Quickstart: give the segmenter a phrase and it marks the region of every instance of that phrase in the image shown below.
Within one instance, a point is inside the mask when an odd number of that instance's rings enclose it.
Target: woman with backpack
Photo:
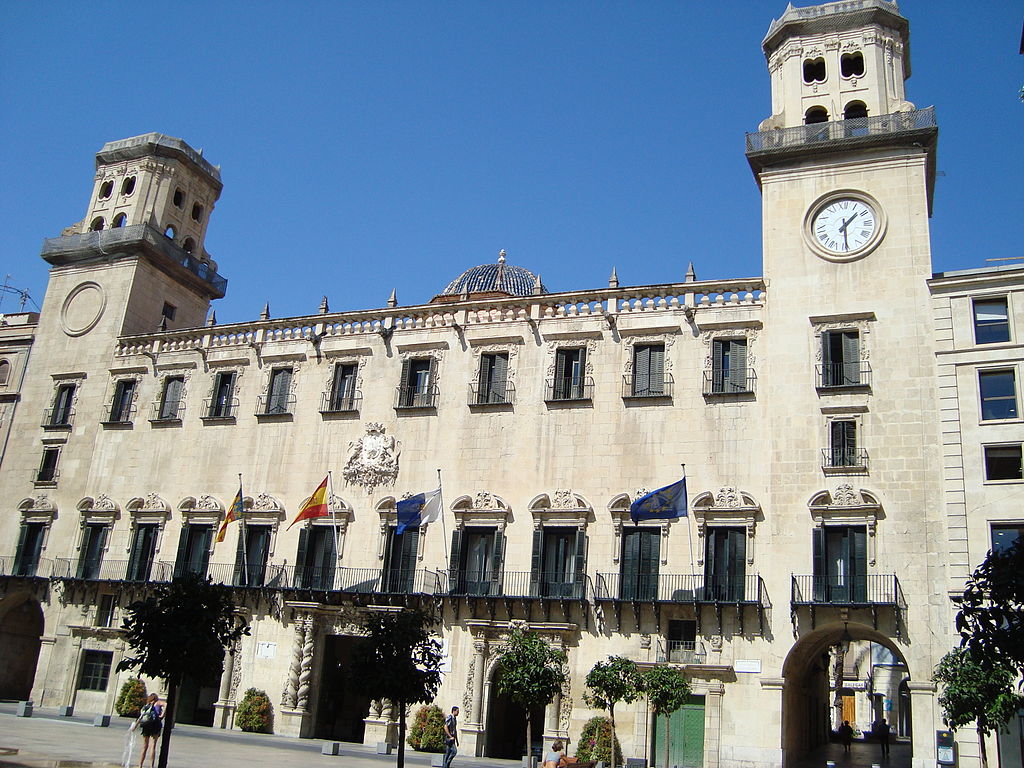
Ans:
[[[165,709],[156,693],[150,693],[142,708],[137,722],[142,736],[142,745],[139,768],[143,768],[147,753],[150,752],[150,768],[155,765],[157,750],[157,745],[162,729],[162,721]]]

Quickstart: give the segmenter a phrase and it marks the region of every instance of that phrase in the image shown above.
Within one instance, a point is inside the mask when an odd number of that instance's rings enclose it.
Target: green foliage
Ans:
[[[352,683],[372,699],[390,700],[399,712],[397,767],[403,768],[406,733],[406,710],[410,704],[431,702],[434,698],[441,682],[440,666],[442,658],[440,642],[432,638],[426,628],[432,623],[426,614],[418,610],[374,611],[367,614],[364,625],[367,635],[354,647],[352,663]]]
[[[980,734],[987,735],[997,730],[1010,721],[1024,704],[1024,697],[1017,695],[1014,688],[1015,674],[1013,669],[994,660],[989,660],[984,666],[976,661],[968,649],[958,648],[948,653],[941,659],[934,672],[933,680],[944,687],[939,699],[945,720],[953,731],[974,721]]]
[[[440,753],[444,752],[444,714],[438,706],[432,704],[420,708],[415,715],[414,721],[409,731],[408,744],[418,751]]]
[[[614,742],[615,762],[621,765],[622,759],[621,747],[618,740],[613,731],[610,719],[602,716],[592,718],[585,724],[578,743],[577,757],[580,762],[597,761],[612,763],[611,746]]]
[[[972,651],[972,658],[982,666],[1008,666],[1016,671],[1018,675],[1024,675],[1024,539],[1018,539],[1014,546],[1001,552],[990,551],[984,562],[974,571],[967,583],[956,622],[961,636],[961,645]]]
[[[271,702],[265,691],[249,688],[245,693],[241,702],[237,707],[235,719],[236,724],[242,731],[258,733],[272,733],[273,712]]]
[[[615,726],[614,707],[619,702],[632,703],[642,694],[642,679],[636,664],[632,660],[619,656],[609,656],[606,662],[598,662],[590,671],[585,680],[587,690],[584,695],[584,699],[588,706],[607,710],[613,735]],[[616,746],[616,753],[610,762],[611,768],[615,768],[619,761],[616,757],[621,757]]]
[[[690,684],[682,671],[676,667],[664,666],[655,666],[644,671],[641,676],[641,686],[649,701],[654,714],[669,715],[682,707],[686,702],[691,692]]]
[[[510,634],[506,645],[499,658],[501,673],[498,679],[498,689],[526,711],[526,744],[532,744],[532,726],[530,714],[531,710],[547,706],[561,689],[566,678],[565,667],[567,657],[565,652],[551,646],[534,633],[517,627]]]
[[[137,718],[146,699],[147,694],[146,687],[139,678],[130,678],[123,683],[115,704],[115,711],[119,716]]]

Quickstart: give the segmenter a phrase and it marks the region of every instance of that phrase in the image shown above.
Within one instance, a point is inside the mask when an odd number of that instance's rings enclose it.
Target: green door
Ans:
[[[687,704],[672,714],[669,721],[669,768],[676,765],[680,768],[702,768],[704,747],[704,696],[691,696]],[[655,768],[666,768],[663,763],[665,732],[665,721],[663,716],[658,716],[655,724],[651,763]]]

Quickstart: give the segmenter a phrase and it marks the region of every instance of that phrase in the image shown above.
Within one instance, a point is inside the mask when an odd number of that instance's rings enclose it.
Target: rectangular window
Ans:
[[[712,356],[712,370],[711,393],[717,394],[742,393],[750,391],[748,381],[747,358],[747,339],[718,339],[713,341]]]
[[[221,372],[216,375],[208,414],[210,418],[228,418],[234,416],[234,402],[235,372]]]
[[[131,542],[126,580],[131,581],[149,581],[150,573],[155,554],[158,531],[158,525],[154,523],[142,523],[135,526]]]
[[[162,310],[162,317],[168,321],[174,321],[176,314],[177,307],[167,302],[164,302]]]
[[[297,558],[296,586],[303,589],[326,590],[334,589],[334,583],[337,561],[335,532],[332,526],[313,526],[300,529],[300,534]]]
[[[59,447],[44,447],[39,469],[36,478],[36,482],[43,483],[51,483],[55,482],[59,476],[58,463],[60,452]]]
[[[83,690],[106,691],[109,679],[113,655],[111,651],[85,650],[83,654],[80,679],[78,689]]]
[[[115,607],[115,596],[112,594],[104,594],[100,596],[100,601],[97,608],[96,622],[96,626],[105,628],[113,626]]]
[[[665,359],[665,344],[634,345],[633,366],[633,379],[632,396],[637,397],[662,397],[666,395],[664,363]]]
[[[387,593],[408,594],[412,592],[415,582],[415,573],[419,536],[419,528],[408,528],[400,535],[395,534],[396,528],[391,526],[388,530],[388,538],[384,568],[382,576],[382,590]]]
[[[510,402],[508,386],[508,367],[509,357],[508,353],[485,353],[481,355],[477,391],[476,404],[501,404]]]
[[[108,421],[112,423],[130,423],[133,412],[133,405],[134,395],[137,383],[135,379],[123,379],[116,382],[115,389]]]
[[[702,663],[703,659],[697,652],[697,645],[696,641],[697,633],[696,620],[670,620],[667,635],[666,661],[670,663],[685,664]]]
[[[184,387],[184,376],[172,376],[165,379],[157,416],[159,421],[176,420],[180,419],[181,399]]]
[[[110,526],[100,523],[89,523],[84,528],[76,576],[80,579],[93,580],[99,577],[102,560],[107,541]]]
[[[631,527],[623,530],[622,539],[621,582],[620,599],[632,600],[655,601],[658,596],[658,581],[660,550],[660,529]]]
[[[1004,552],[1010,549],[1018,542],[1024,540],[1024,523],[1011,523],[1007,524],[991,524],[991,530],[992,550],[996,552]]]
[[[814,577],[814,598],[816,602],[843,603],[863,603],[867,601],[866,526],[823,526],[815,529],[813,543]]]
[[[1008,302],[1006,297],[987,299],[974,299],[973,306],[975,341],[979,344],[1006,342],[1010,341]]]
[[[267,391],[265,408],[262,412],[266,415],[276,415],[291,413],[290,394],[293,368],[275,368],[271,373]]]
[[[73,406],[76,389],[76,384],[61,384],[57,391],[47,424],[50,426],[70,426],[73,415]]]
[[[829,422],[829,446],[827,460],[827,466],[834,467],[852,467],[861,466],[861,461],[857,447],[856,420],[836,419]]]
[[[1020,444],[1015,445],[990,445],[984,446],[984,456],[986,480],[990,481],[1009,480],[1022,480],[1022,448]]]
[[[435,374],[435,364],[433,358],[418,358],[404,361],[399,396],[399,407],[413,408],[418,407],[432,407],[436,404],[435,399],[436,387],[434,382]]]
[[[331,412],[357,411],[356,396],[356,388],[358,365],[353,363],[339,363],[335,365],[334,370],[328,406],[327,410]]]
[[[545,526],[534,530],[530,595],[551,598],[562,598],[583,599],[584,595],[586,555],[586,535],[583,529],[565,526]]]
[[[997,420],[1018,418],[1018,412],[1016,398],[1015,369],[1005,370],[984,370],[979,372],[979,377],[982,420]]]
[[[705,599],[715,602],[740,602],[744,600],[745,588],[746,529],[739,527],[708,527],[705,544]]]
[[[211,543],[213,534],[213,526],[208,524],[185,524],[182,529],[179,540],[179,544],[174,573],[175,577],[190,573],[203,577],[207,576]]]
[[[16,551],[14,569],[14,576],[36,576],[46,530],[46,524],[42,522],[33,522],[31,523],[22,523],[19,533],[19,539]]]
[[[822,373],[821,386],[828,387],[854,386],[862,384],[859,331],[854,330],[822,332]]]
[[[555,367],[555,376],[551,389],[551,400],[579,400],[590,399],[591,395],[586,375],[586,347],[567,349],[560,349],[556,350]]]
[[[457,594],[477,595],[484,596],[496,594],[496,584],[498,575],[495,571],[495,550],[497,529],[488,527],[475,527],[462,529],[460,540],[453,541],[453,546],[460,551],[452,553],[457,557],[458,571],[458,582],[456,586]]]
[[[245,524],[240,531],[236,552],[233,579],[233,583],[238,586],[263,586],[265,578],[266,566],[269,554],[272,530],[271,526]]]

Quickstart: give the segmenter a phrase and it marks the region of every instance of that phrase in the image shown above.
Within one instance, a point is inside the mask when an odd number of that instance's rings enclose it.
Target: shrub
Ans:
[[[115,710],[119,716],[137,718],[140,714],[141,708],[145,702],[147,696],[146,687],[139,678],[129,678],[122,686],[115,704]]]
[[[602,761],[607,764],[611,762],[611,750],[610,745],[614,737],[614,745],[616,764],[623,765],[621,749],[618,738],[613,736],[610,718],[598,716],[592,718],[585,724],[578,743],[577,758],[581,761]]]
[[[245,693],[241,703],[237,706],[235,722],[242,731],[261,733],[271,733],[273,716],[271,702],[265,692],[251,687]]]
[[[406,742],[417,751],[440,753],[444,752],[444,713],[437,705],[428,705],[420,708],[417,712]]]

